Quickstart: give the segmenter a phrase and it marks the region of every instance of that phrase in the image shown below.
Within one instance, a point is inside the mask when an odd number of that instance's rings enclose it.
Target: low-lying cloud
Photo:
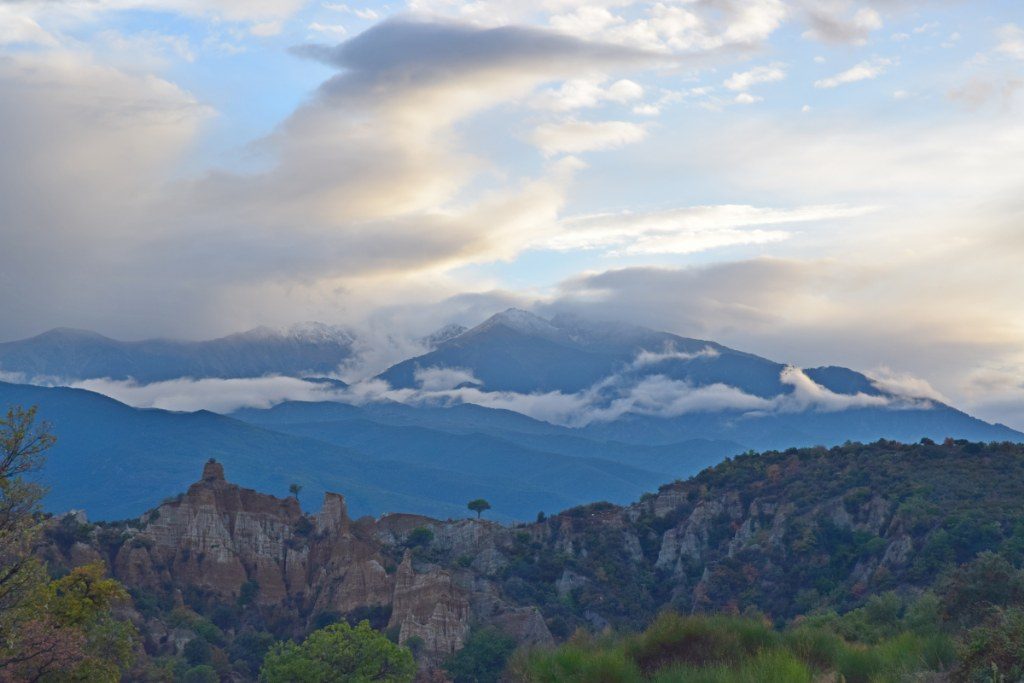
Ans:
[[[132,380],[92,379],[72,383],[70,386],[103,394],[134,407],[187,412],[206,410],[221,413],[228,413],[241,408],[268,408],[286,401],[318,401],[341,400],[347,397],[332,385],[283,376],[269,376],[257,378],[225,379],[217,378],[183,378],[146,384],[140,384]]]
[[[380,379],[367,379],[343,388],[324,383],[285,376],[237,379],[187,378],[144,384],[130,380],[92,379],[74,383],[70,386],[100,393],[135,407],[183,411],[209,410],[226,414],[241,408],[268,408],[286,401],[335,401],[357,405],[388,401],[414,405],[447,405],[467,403],[495,409],[509,410],[551,423],[571,427],[613,421],[627,414],[669,418],[689,413],[729,411],[750,415],[814,411],[833,412],[854,408],[887,408],[930,407],[930,402],[920,396],[920,387],[910,386],[911,394],[893,393],[882,395],[836,393],[813,381],[803,370],[790,366],[781,371],[780,380],[792,390],[770,398],[750,394],[737,387],[722,383],[700,385],[659,374],[642,374],[642,370],[665,361],[699,361],[716,358],[720,352],[709,346],[691,353],[666,347],[663,351],[642,351],[621,371],[576,393],[489,391],[469,369],[442,367],[418,368],[415,374],[418,388],[395,388]],[[900,383],[891,377],[875,384],[895,391]]]

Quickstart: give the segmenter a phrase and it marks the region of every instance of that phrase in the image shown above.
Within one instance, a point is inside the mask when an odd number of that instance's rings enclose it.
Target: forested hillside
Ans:
[[[664,667],[716,667],[722,677],[757,670],[761,654],[808,676],[843,670],[847,680],[877,680],[852,674],[859,656],[895,681],[908,666],[946,671],[1016,671],[1024,601],[1024,447],[954,441],[910,445],[882,442],[744,455],[652,493],[627,508],[600,502],[510,527],[475,519],[443,521],[403,514],[351,520],[342,496],[329,494],[319,515],[302,514],[294,498],[280,499],[229,484],[219,464],[210,462],[199,483],[134,522],[93,526],[72,516],[50,519],[40,554],[58,575],[79,563],[103,561],[131,592],[142,645],[137,667],[155,667],[175,678],[199,666],[211,666],[222,676],[255,677],[273,641],[296,639],[335,621],[368,622],[414,652],[423,676],[448,670],[459,681],[492,680],[504,668],[518,679],[595,680],[585,668],[607,656],[620,662],[624,681],[653,676]],[[653,633],[634,637],[665,611],[723,618],[662,619]],[[703,641],[727,643],[706,661],[686,654]],[[635,653],[650,639],[664,641],[653,661]],[[692,680],[680,673],[659,680]],[[570,639],[559,651],[546,648]]]

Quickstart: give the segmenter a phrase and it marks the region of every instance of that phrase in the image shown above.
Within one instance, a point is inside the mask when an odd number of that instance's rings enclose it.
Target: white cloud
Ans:
[[[800,368],[789,366],[782,371],[780,378],[782,382],[793,387],[793,392],[774,399],[774,408],[782,412],[802,412],[808,410],[816,410],[824,412],[835,412],[852,408],[887,407],[893,404],[893,400],[885,396],[878,396],[861,393],[851,394],[838,394],[816,383]]]
[[[470,370],[459,368],[437,367],[417,368],[414,373],[415,380],[424,392],[433,392],[453,390],[465,385],[482,385],[481,381],[476,378]]]
[[[361,19],[371,21],[375,21],[381,18],[381,14],[371,8],[355,8],[343,3],[322,3],[323,7],[330,10],[352,14]]]
[[[778,64],[763,66],[759,66],[744,72],[734,72],[723,84],[727,89],[735,91],[745,91],[754,85],[764,83],[774,82],[783,80],[786,76],[785,68]]]
[[[834,88],[844,84],[854,83],[860,81],[874,79],[886,72],[887,67],[893,64],[893,60],[885,58],[876,58],[864,61],[850,68],[831,77],[815,81],[814,86],[818,88]]]
[[[688,352],[680,351],[669,344],[661,351],[640,350],[630,365],[630,369],[635,370],[661,363],[667,360],[674,360],[689,361],[699,359],[717,358],[721,354],[715,349],[709,346],[696,352]]]
[[[884,26],[881,16],[873,7],[860,7],[850,14],[851,3],[845,0],[805,0],[801,4],[809,26],[802,36],[806,38],[828,43],[835,43],[861,45],[866,43],[871,32]]]
[[[762,229],[766,226],[833,221],[864,215],[872,211],[873,207],[852,207],[837,205],[797,207],[790,209],[781,209],[743,205],[714,205],[677,208],[663,211],[610,213],[572,217],[564,220],[559,231],[538,245],[557,250],[606,249],[613,255],[667,254],[689,254],[723,247],[750,244],[763,244],[785,240],[791,236],[790,231]]]
[[[570,119],[565,121],[539,125],[531,136],[531,141],[547,155],[552,155],[564,152],[571,153],[578,153],[601,150],[615,149],[641,140],[648,134],[644,125],[625,121],[605,121],[595,122]]]
[[[343,25],[337,24],[325,24],[318,22],[311,22],[308,26],[309,30],[315,33],[324,35],[334,39],[342,39],[347,35],[348,31]]]
[[[306,381],[291,377],[269,376],[258,378],[232,379],[200,379],[184,378],[147,384],[139,384],[130,380],[92,379],[70,384],[74,387],[104,394],[124,403],[137,407],[189,412],[204,410],[226,413],[242,408],[267,408],[286,401],[319,401],[336,400],[344,395],[327,384]]]
[[[897,395],[912,398],[930,399],[942,403],[951,404],[951,400],[936,389],[926,380],[905,372],[898,372],[886,366],[880,366],[867,373],[875,386],[881,390]]]
[[[609,102],[623,104],[643,98],[644,89],[640,84],[628,79],[621,79],[607,85],[604,78],[568,79],[556,89],[545,89],[531,98],[532,106],[552,111],[563,112],[586,108],[593,108]]]
[[[740,93],[735,97],[734,101],[739,104],[753,104],[759,102],[763,100],[763,98],[759,96],[752,95],[748,93]]]
[[[995,49],[1000,53],[1018,59],[1024,59],[1024,29],[1012,23],[1001,26],[997,31],[997,37],[999,41]]]
[[[14,44],[33,44],[45,46],[56,46],[59,42],[52,34],[45,30],[30,16],[20,13],[18,7],[8,4],[0,4],[0,46]]]

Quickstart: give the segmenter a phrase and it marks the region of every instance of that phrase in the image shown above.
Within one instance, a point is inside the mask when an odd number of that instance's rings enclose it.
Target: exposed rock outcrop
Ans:
[[[256,604],[308,623],[321,613],[347,614],[378,607],[390,610],[389,629],[395,629],[402,644],[416,638],[423,665],[435,666],[462,647],[474,623],[495,625],[525,643],[553,642],[540,611],[508,604],[490,579],[508,563],[502,549],[512,545],[509,529],[493,523],[470,519],[444,522],[414,515],[389,515],[377,520],[350,520],[343,495],[327,492],[318,515],[305,516],[295,498],[278,498],[228,483],[222,465],[212,460],[205,465],[201,479],[180,496],[167,501],[143,517],[144,522],[119,549],[113,559],[113,573],[129,587],[156,593],[200,588],[208,598],[228,605],[237,602],[248,585]],[[431,541],[418,552],[460,559],[454,569],[421,560],[407,544],[410,533],[421,528],[430,530]],[[98,557],[90,546],[77,543],[72,549],[75,564]]]

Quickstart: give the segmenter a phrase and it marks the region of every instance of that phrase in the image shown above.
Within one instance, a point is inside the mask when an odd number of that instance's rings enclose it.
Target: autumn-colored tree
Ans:
[[[40,580],[41,568],[31,555],[31,549],[40,532],[38,517],[40,503],[45,491],[40,485],[25,481],[24,476],[38,470],[44,462],[44,453],[56,441],[44,424],[36,425],[36,408],[24,409],[11,407],[0,421],[0,639],[6,640],[7,631],[12,627],[7,617],[15,612],[30,596]]]
[[[43,467],[46,451],[55,441],[46,423],[36,423],[36,409],[11,408],[0,420],[0,680],[59,681],[83,680],[117,682],[131,657],[136,630],[129,622],[115,619],[111,610],[115,604],[128,598],[120,583],[104,577],[104,565],[100,563],[78,567],[62,578],[51,581],[31,551],[42,530],[40,503],[45,491],[40,485],[25,480],[25,476]]]
[[[115,683],[122,678],[122,670],[131,663],[135,631],[130,622],[116,619],[111,610],[118,604],[127,601],[128,595],[120,583],[104,576],[106,567],[98,562],[75,568],[63,578],[41,584],[27,605],[26,615],[8,644],[11,652],[6,661],[6,668],[16,680],[62,681],[77,680]]]

